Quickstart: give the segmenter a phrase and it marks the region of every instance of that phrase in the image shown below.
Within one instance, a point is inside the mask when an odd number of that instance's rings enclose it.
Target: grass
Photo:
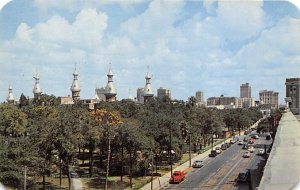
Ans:
[[[132,179],[133,186],[131,189],[129,186],[129,180],[130,180],[128,176],[123,176],[123,182],[120,181],[120,176],[110,176],[108,180],[108,184],[109,190],[117,190],[122,189],[127,190],[138,189],[142,187],[146,184],[150,182],[151,182],[151,176],[146,176],[135,178]],[[104,189],[105,183],[105,179],[102,172],[102,175],[89,178],[87,176],[80,178],[82,181],[84,189],[95,190],[100,189]],[[59,182],[59,178],[57,174],[55,177],[46,177],[46,184],[47,188],[56,189],[68,189],[68,178],[65,176],[63,176],[62,181],[62,185],[60,188]],[[173,168],[175,168],[180,165],[188,161],[189,159],[189,154],[187,153],[183,154],[181,159],[173,164]],[[168,165],[164,166],[158,166],[158,168],[157,172],[162,176],[170,171],[170,167],[171,166]],[[205,147],[196,154],[192,153],[192,157],[193,157],[206,151],[210,149],[211,149],[211,145]],[[38,181],[37,189],[42,189],[42,178],[39,178]],[[214,142],[214,146],[220,144],[224,142],[224,140],[217,140]],[[89,169],[86,167],[75,167],[78,169],[85,170],[87,171]],[[94,170],[95,174],[100,172]],[[87,160],[84,165],[88,165]],[[153,179],[157,178],[157,176],[154,176]]]

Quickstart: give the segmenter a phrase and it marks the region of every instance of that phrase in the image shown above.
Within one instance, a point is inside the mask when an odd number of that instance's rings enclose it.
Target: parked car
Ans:
[[[257,153],[259,155],[264,155],[265,152],[264,149],[260,148]]]
[[[199,168],[203,167],[203,161],[201,160],[195,160],[193,163],[192,167],[195,168]]]
[[[170,179],[169,178],[169,183],[178,183],[182,182],[185,178],[185,173],[181,171],[174,171]]]
[[[221,147],[216,147],[216,149],[215,149],[217,154],[220,154],[222,151]]]
[[[245,171],[240,172],[237,178],[237,182],[246,182],[249,175],[249,171],[247,170],[243,170]]]
[[[245,151],[243,155],[244,158],[249,158],[250,156],[250,152],[249,151]]]
[[[244,143],[241,139],[238,143],[238,145],[243,145]]]
[[[271,135],[266,135],[266,140],[271,140]]]
[[[225,144],[227,147],[228,149],[231,145],[231,144],[227,142]]]
[[[256,133],[255,135],[251,135],[251,138],[258,139],[259,139],[259,137]]]
[[[217,155],[217,154],[216,150],[211,150],[211,154],[210,152],[209,157],[216,157]]]
[[[226,150],[227,148],[227,144],[222,144],[221,147],[222,150]]]
[[[254,151],[254,147],[253,146],[249,146],[248,149],[250,152],[251,153],[255,152]]]
[[[246,137],[244,137],[243,142],[247,142],[248,140],[248,138]]]

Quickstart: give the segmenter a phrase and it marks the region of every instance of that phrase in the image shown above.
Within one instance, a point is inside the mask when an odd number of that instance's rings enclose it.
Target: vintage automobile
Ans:
[[[185,173],[181,171],[174,171],[170,179],[169,178],[169,183],[178,183],[182,182],[185,178]]]
[[[216,157],[217,155],[217,154],[216,150],[211,150],[211,154],[210,152],[209,157]]]
[[[199,168],[203,167],[203,161],[201,160],[195,160],[193,163],[192,167],[195,168]]]

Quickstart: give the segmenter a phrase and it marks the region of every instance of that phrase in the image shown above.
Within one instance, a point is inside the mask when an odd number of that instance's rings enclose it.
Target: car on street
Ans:
[[[258,139],[259,139],[259,137],[256,133],[255,135],[251,135],[251,138]]]
[[[267,134],[269,135],[266,135],[266,140],[271,140],[271,135]]]
[[[238,143],[238,145],[243,145],[244,143],[241,139]]]
[[[249,146],[248,149],[249,152],[252,153],[254,152],[254,147],[253,146]]]
[[[216,150],[211,150],[211,154],[210,152],[209,157],[216,157],[217,155]]]
[[[193,163],[192,167],[195,168],[199,168],[203,167],[203,161],[201,160],[195,160]]]
[[[245,171],[240,172],[236,180],[238,181],[236,182],[246,182],[249,175],[249,171],[247,170],[243,170]]]
[[[260,148],[257,153],[259,155],[264,155],[265,152],[264,149]]]
[[[217,154],[220,154],[222,151],[221,147],[216,147],[215,149]]]
[[[226,145],[228,144],[222,144],[221,147],[222,150],[226,150],[228,146]]]
[[[244,158],[249,158],[250,156],[250,151],[245,151],[243,155]]]
[[[250,144],[254,144],[254,139],[252,138],[250,138],[248,142]]]
[[[178,183],[182,182],[185,178],[185,173],[181,171],[174,171],[170,179],[169,178],[169,183]]]

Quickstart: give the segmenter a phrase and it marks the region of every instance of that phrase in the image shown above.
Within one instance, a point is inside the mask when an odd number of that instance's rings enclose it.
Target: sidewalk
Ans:
[[[164,175],[153,180],[153,190],[159,190],[159,189],[164,187],[164,186],[168,185],[171,174],[171,172],[169,172]],[[184,171],[187,173],[189,172],[191,168],[189,166],[189,159],[188,161],[179,166],[172,170],[175,171]],[[196,156],[191,159],[191,163],[192,163],[196,160],[201,160],[208,156],[210,153],[211,149],[210,149]],[[151,190],[151,182],[139,189],[142,190]],[[255,127],[256,127],[260,121],[260,120],[255,123],[255,124],[248,128]],[[219,144],[213,147],[214,149],[219,146],[221,145]],[[229,138],[224,142],[229,142],[231,138]],[[240,133],[242,134],[245,132],[243,131]],[[238,136],[237,134],[236,137]]]

